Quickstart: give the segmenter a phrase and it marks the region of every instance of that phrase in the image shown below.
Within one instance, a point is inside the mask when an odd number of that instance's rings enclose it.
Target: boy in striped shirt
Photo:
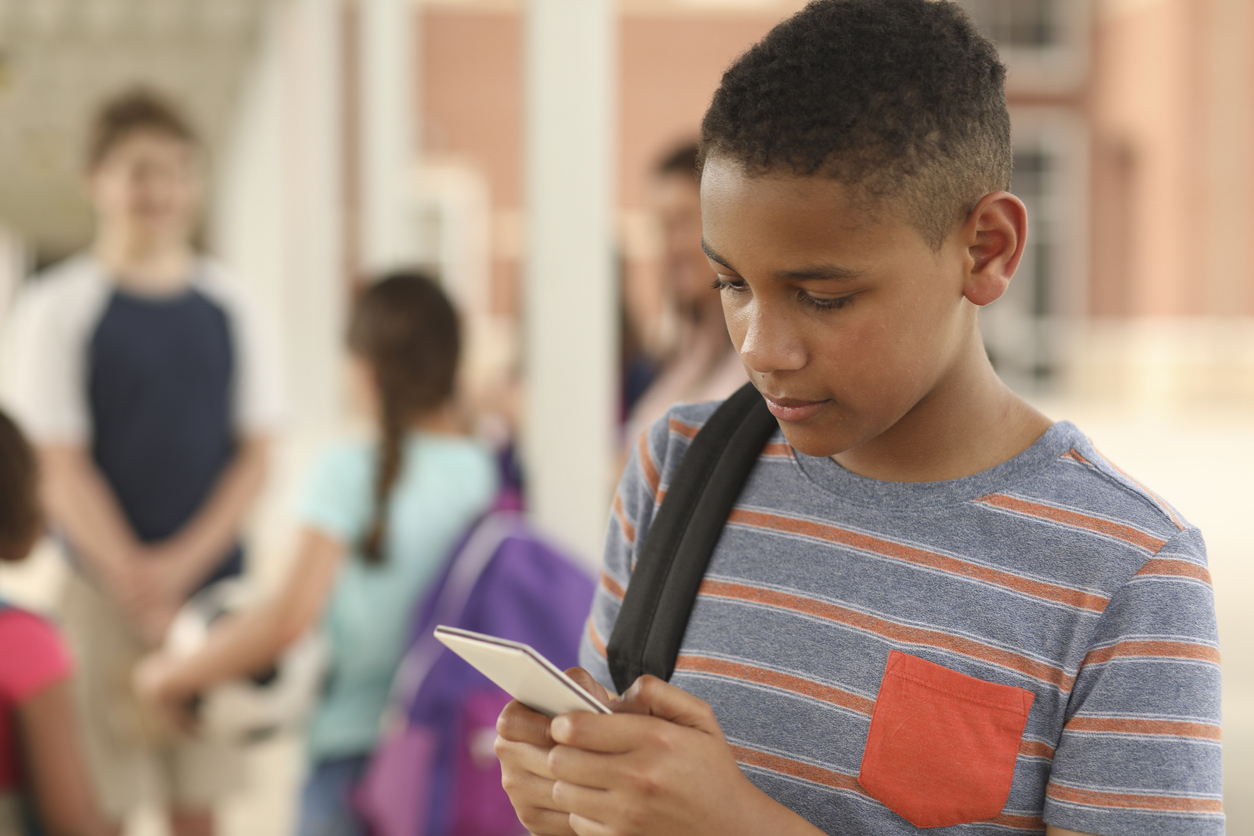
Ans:
[[[622,696],[612,716],[568,715],[550,721],[514,702],[500,717],[498,745],[505,785],[525,826],[536,834],[904,834],[931,827],[945,833],[1141,836],[1222,834],[1218,642],[1202,537],[1168,505],[1103,459],[1071,423],[1051,421],[1012,393],[996,376],[982,347],[976,313],[1003,294],[1024,252],[1027,213],[1008,189],[1012,159],[1002,64],[955,4],[922,0],[819,0],[779,26],[728,69],[703,122],[701,180],[704,240],[735,348],[781,429],[759,458],[713,552],[669,683],[644,676]],[[605,569],[584,641],[582,681],[609,700],[605,649],[639,550],[687,446],[717,405],[677,406],[642,438],[620,485],[607,538]]]

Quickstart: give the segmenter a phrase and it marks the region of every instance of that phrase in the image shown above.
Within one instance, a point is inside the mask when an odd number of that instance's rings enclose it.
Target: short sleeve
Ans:
[[[613,694],[616,690],[609,668],[606,647],[618,616],[630,577],[654,514],[660,487],[661,457],[668,448],[669,412],[641,434],[631,453],[613,500],[606,537],[601,575],[594,594],[591,611],[580,645],[580,665]]]
[[[18,609],[6,609],[0,612],[0,702],[10,705],[20,705],[50,686],[68,678],[72,667],[69,655],[60,637],[53,627],[40,617]]]
[[[1220,659],[1213,597],[1202,538],[1196,529],[1186,529],[1171,539],[1109,602],[1076,679],[1046,793],[1045,820],[1052,825],[1086,833],[1117,833],[1132,836],[1163,834],[1222,836],[1223,831],[1220,726]]]
[[[74,275],[55,275],[35,280],[21,294],[4,331],[1,387],[5,404],[34,443],[84,443],[89,439],[91,430],[86,363],[90,334],[107,296],[99,283]]]
[[[372,464],[370,450],[365,444],[336,446],[324,452],[314,465],[301,493],[296,510],[300,524],[319,530],[346,544],[354,544],[362,539],[371,514],[371,480]]]

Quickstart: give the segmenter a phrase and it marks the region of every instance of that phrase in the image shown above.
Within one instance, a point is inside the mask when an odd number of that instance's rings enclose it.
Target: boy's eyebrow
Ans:
[[[791,270],[780,271],[775,274],[775,278],[787,280],[850,280],[862,277],[865,272],[835,265],[815,265],[807,267]],[[736,270],[702,238],[701,245],[704,252],[713,261],[731,270]]]
[[[717,254],[702,236],[701,242],[701,246],[708,258],[729,269],[734,269],[724,258]]]

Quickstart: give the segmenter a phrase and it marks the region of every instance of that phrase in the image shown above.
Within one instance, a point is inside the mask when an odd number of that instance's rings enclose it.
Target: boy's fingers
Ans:
[[[641,713],[618,713],[611,715],[600,715],[581,712],[559,716],[553,720],[552,733],[554,741],[558,744],[604,755],[622,754],[651,746],[668,746],[667,733],[668,724],[655,717],[645,716]]]
[[[538,836],[578,836],[577,832],[572,827],[569,814],[559,811],[537,809],[526,812],[517,812],[520,821],[527,831]]]
[[[584,669],[580,667],[573,667],[566,670],[566,674],[598,700],[608,707],[617,699],[612,695]]]
[[[531,744],[514,742],[498,736],[494,742],[494,751],[503,768],[503,774],[536,774],[548,780],[553,779],[547,758],[552,747],[542,747]]]
[[[547,751],[546,764],[548,771],[556,781],[574,783],[589,788],[601,790],[610,788],[616,778],[620,777],[621,759],[615,755],[563,745],[557,745]]]
[[[609,818],[612,801],[611,795],[608,791],[563,781],[556,781],[552,789],[552,797],[555,805],[575,817],[585,819],[589,824]],[[580,833],[580,826],[572,821],[572,828]],[[585,825],[584,832],[589,829]]]
[[[511,741],[546,747],[553,745],[550,730],[551,718],[534,711],[515,700],[507,704],[498,717],[496,729],[499,736]]]
[[[577,836],[614,836],[615,831],[600,822],[571,813],[568,818],[573,833]]]
[[[519,820],[529,832],[546,836],[569,836],[574,833],[570,825],[568,812],[558,808],[552,798],[553,782],[541,779],[536,776],[529,775],[517,780],[503,782]]]
[[[721,736],[721,730],[708,704],[702,700],[654,676],[646,675],[637,679],[622,697],[615,712],[649,714],[685,726]]]
[[[517,809],[546,810],[564,812],[557,807],[552,798],[553,781],[532,773],[515,772],[503,774],[502,784],[509,796]]]

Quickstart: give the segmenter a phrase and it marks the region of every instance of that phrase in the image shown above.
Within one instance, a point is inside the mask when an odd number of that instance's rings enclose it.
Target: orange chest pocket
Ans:
[[[860,784],[872,796],[917,827],[942,827],[996,818],[1005,805],[1013,781],[1016,756],[1035,694],[1016,687],[987,682],[897,651],[891,651],[873,712],[859,777]]]

